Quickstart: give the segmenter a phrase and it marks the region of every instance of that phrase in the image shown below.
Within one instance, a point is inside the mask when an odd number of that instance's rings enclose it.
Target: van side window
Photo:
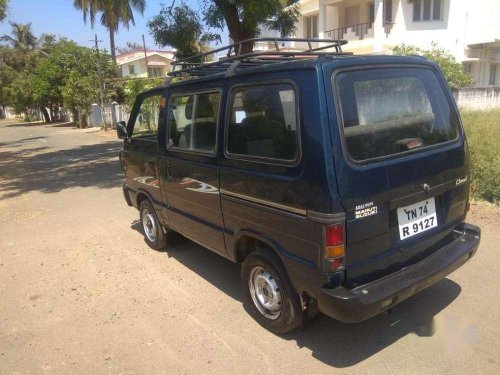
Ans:
[[[237,87],[232,92],[230,102],[230,109],[227,139],[227,152],[230,154],[287,161],[295,161],[299,155],[299,147],[295,92],[292,85],[284,83],[251,87]]]
[[[160,94],[144,98],[142,102],[135,121],[133,129],[132,137],[136,137],[149,136],[153,135],[156,136],[158,132],[158,126],[160,107],[160,103],[162,95]]]
[[[203,93],[179,96],[172,96],[169,107],[168,126],[168,148],[177,148],[189,150],[215,153],[217,127],[219,114],[220,100],[220,92],[211,92],[209,93]]]

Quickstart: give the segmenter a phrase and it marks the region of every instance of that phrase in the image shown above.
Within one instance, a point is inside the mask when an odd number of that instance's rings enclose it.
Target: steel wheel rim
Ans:
[[[155,218],[151,212],[146,208],[143,212],[143,221],[142,219],[144,233],[150,242],[156,242],[156,223]]]
[[[281,314],[282,308],[282,299],[281,292],[276,279],[273,274],[272,274],[262,266],[256,266],[251,270],[248,282],[251,296],[254,304],[262,315],[271,320],[277,320]]]

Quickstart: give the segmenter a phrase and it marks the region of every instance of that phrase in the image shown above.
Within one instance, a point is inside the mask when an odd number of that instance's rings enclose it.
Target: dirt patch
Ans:
[[[467,217],[467,221],[479,226],[482,228],[500,228],[500,207],[495,205],[478,201],[480,202],[472,202],[471,205],[470,210]]]

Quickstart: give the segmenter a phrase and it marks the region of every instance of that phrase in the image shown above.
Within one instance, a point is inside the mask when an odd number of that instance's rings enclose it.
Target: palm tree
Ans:
[[[10,22],[12,29],[11,35],[4,34],[0,37],[0,41],[6,42],[11,44],[15,48],[24,51],[29,51],[33,50],[37,48],[38,39],[35,36],[32,31],[32,23],[23,24],[14,22]]]
[[[0,0],[0,22],[4,20],[7,14],[7,5],[8,1],[6,0]]]
[[[146,1],[144,0],[74,0],[74,6],[78,9],[82,10],[84,22],[86,23],[89,17],[91,25],[94,28],[96,15],[100,14],[100,23],[109,30],[111,55],[114,62],[116,62],[116,58],[114,34],[119,30],[120,23],[128,29],[130,24],[135,25],[134,10],[143,15]]]

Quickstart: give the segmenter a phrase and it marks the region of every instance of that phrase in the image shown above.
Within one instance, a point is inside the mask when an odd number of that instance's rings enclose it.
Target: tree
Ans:
[[[0,41],[5,42],[9,44],[14,48],[24,51],[34,50],[37,46],[37,39],[32,31],[32,23],[23,24],[14,22],[10,22],[12,29],[11,35],[5,34],[0,37]]]
[[[139,51],[143,51],[144,48],[143,45],[135,42],[127,42],[125,47],[117,47],[116,50],[117,50],[119,54],[124,54],[130,52]]]
[[[438,47],[436,43],[433,42],[430,49],[424,49],[414,46],[402,44],[393,48],[392,53],[396,55],[404,55],[409,56],[414,55],[422,56],[432,61],[437,63],[440,67],[448,83],[451,88],[457,88],[469,86],[472,82],[470,75],[464,72],[461,63],[457,62],[453,55],[448,51],[442,48]]]
[[[223,30],[227,26],[230,38],[235,42],[239,42],[259,36],[263,27],[279,31],[282,36],[288,36],[293,34],[300,13],[298,4],[290,5],[290,1],[280,0],[261,0],[257,1],[239,0],[212,0],[204,2],[204,6],[200,14],[183,3],[179,6],[175,6],[175,1],[168,7],[163,4],[160,13],[147,24],[156,43],[162,46],[170,45],[178,50],[178,57],[191,56],[200,51],[202,46],[212,41],[220,41],[219,31]],[[242,47],[241,53],[251,52],[253,48],[253,43],[244,43]],[[204,31],[205,26],[215,31]]]
[[[17,113],[24,112],[29,117],[36,112],[36,107],[33,100],[32,83],[32,77],[33,71],[40,60],[46,53],[39,46],[39,39],[33,34],[30,23],[24,24],[11,22],[12,30],[11,35],[4,35],[0,37],[0,41],[7,42],[7,46],[3,47],[0,56],[0,68],[3,72],[2,83],[2,106],[12,105]]]
[[[130,78],[125,81],[124,86],[124,102],[126,109],[130,112],[133,106],[137,95],[150,88],[160,86],[164,82],[164,78],[150,78],[144,79],[134,78]]]
[[[7,14],[7,10],[8,0],[0,0],[0,22],[4,20],[5,19]]]
[[[116,63],[116,56],[114,34],[118,31],[120,24],[128,29],[130,24],[135,25],[134,10],[143,15],[145,8],[145,0],[74,0],[74,6],[78,9],[82,10],[84,22],[86,22],[88,17],[93,28],[95,24],[95,19],[98,14],[100,14],[100,23],[108,29],[110,38],[110,47],[112,60]]]
[[[96,51],[84,47],[77,46],[77,51],[72,53],[66,53],[66,56],[72,57],[71,63],[67,65],[67,71],[65,85],[61,89],[62,101],[65,107],[72,111],[76,124],[82,127],[87,127],[87,117],[90,112],[91,104],[99,102],[99,85],[96,84],[101,76],[103,80],[104,95],[106,101],[116,100],[123,96],[122,93],[121,81],[115,78],[116,66],[112,61],[109,54],[101,53],[97,54]],[[101,75],[98,74],[98,65]]]
[[[149,27],[156,43],[162,46],[171,45],[176,49],[176,58],[183,58],[192,56],[203,51],[206,44],[212,41],[220,41],[221,38],[211,33],[204,33],[202,24],[199,17],[198,13],[191,9],[185,3],[175,8],[167,8],[163,5],[158,15],[148,22]]]
[[[0,47],[0,102],[1,114],[4,115],[5,113],[5,108],[13,103],[13,97],[12,84],[17,76],[17,72],[11,65],[13,61],[10,57],[10,50],[6,47]]]
[[[80,60],[89,56],[84,56],[82,49],[73,42],[62,40],[50,46],[51,53],[45,58],[40,61],[34,69],[32,75],[33,102],[41,108],[50,107],[52,122],[55,119],[54,112],[57,107],[63,103],[62,94],[62,90],[65,85],[71,70],[76,66],[81,64]],[[49,121],[48,116],[45,116],[45,121]]]

